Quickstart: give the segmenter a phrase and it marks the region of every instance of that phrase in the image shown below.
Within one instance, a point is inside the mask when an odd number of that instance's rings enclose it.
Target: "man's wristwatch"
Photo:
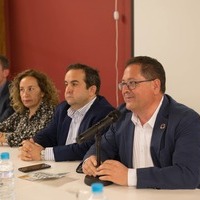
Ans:
[[[45,160],[45,150],[43,150],[40,152],[41,160]]]

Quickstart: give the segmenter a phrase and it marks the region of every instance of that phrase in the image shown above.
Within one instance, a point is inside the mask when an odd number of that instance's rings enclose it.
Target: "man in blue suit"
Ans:
[[[21,160],[50,160],[61,161],[82,160],[85,154],[90,147],[94,143],[94,139],[89,140],[81,144],[76,144],[76,137],[83,132],[102,119],[114,109],[105,98],[99,95],[100,87],[100,78],[97,70],[85,65],[79,64],[69,65],[65,77],[65,97],[66,101],[61,103],[57,108],[54,115],[53,119],[47,127],[41,131],[32,139],[23,141],[23,145],[21,148]]]
[[[10,100],[9,96],[10,96],[9,90],[9,86],[10,82],[7,79],[7,78],[9,75],[9,64],[8,60],[5,56],[1,55],[0,56],[0,122],[4,121],[7,118],[11,115],[14,111],[10,105]]]
[[[98,167],[95,155],[95,146],[93,145],[84,157],[83,169],[84,173],[90,176],[99,176],[100,180],[112,182],[121,185],[135,186],[139,188],[181,189],[193,189],[198,187],[200,183],[200,116],[193,110],[175,101],[169,95],[165,94],[165,72],[162,65],[155,59],[144,56],[139,56],[129,60],[125,68],[122,80],[119,86],[125,101],[119,108],[122,114],[118,121],[113,124],[103,136],[101,150],[102,148],[101,156],[103,163]]]

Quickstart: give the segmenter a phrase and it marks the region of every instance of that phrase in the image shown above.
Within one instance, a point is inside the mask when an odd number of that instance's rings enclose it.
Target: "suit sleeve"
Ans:
[[[57,124],[56,117],[55,114],[53,118],[47,126],[36,134],[33,138],[35,142],[39,144],[45,148],[47,147],[51,147],[57,145]]]

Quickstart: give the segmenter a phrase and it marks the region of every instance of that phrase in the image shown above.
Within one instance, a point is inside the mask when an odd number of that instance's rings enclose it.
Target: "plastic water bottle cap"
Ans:
[[[10,156],[8,152],[5,152],[1,153],[1,159],[3,160],[7,160],[11,157]]]
[[[92,187],[92,192],[97,193],[101,193],[103,190],[103,184],[101,183],[94,183],[90,186]]]

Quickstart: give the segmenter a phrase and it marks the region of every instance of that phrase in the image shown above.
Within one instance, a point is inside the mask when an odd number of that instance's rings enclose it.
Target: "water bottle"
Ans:
[[[102,183],[93,183],[91,186],[91,191],[92,193],[88,200],[107,200],[106,196],[104,194],[104,190],[103,192],[104,186]]]
[[[1,152],[0,169],[0,200],[13,200],[15,199],[14,192],[14,171],[13,164],[10,159],[10,156],[8,152],[3,152],[2,154]]]

